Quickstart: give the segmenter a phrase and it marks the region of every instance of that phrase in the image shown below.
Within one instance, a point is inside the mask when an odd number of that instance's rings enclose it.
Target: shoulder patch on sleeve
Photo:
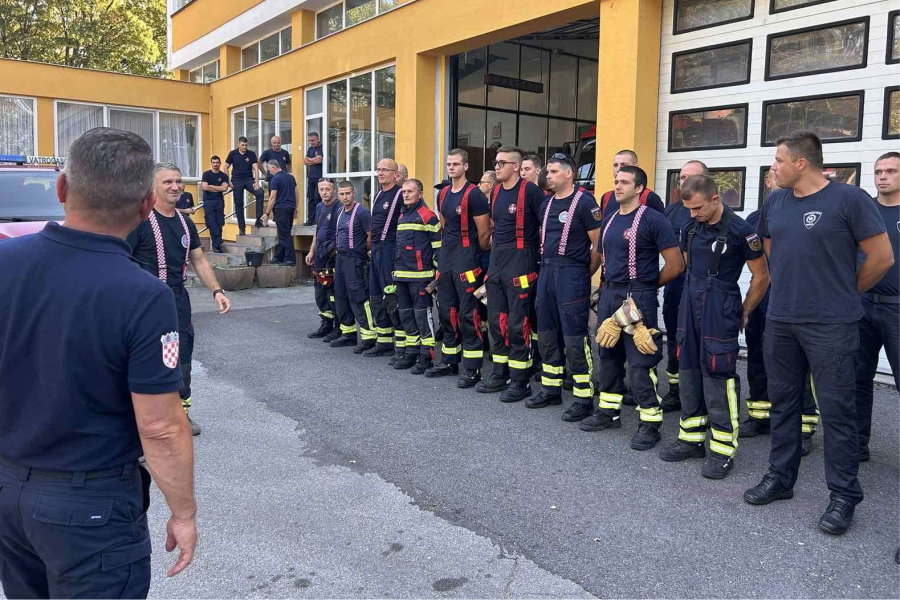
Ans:
[[[746,241],[750,249],[754,251],[758,251],[761,249],[762,245],[761,241],[757,233],[754,233],[746,237]]]
[[[603,217],[601,208],[598,206],[599,207],[591,208],[590,211],[594,220],[597,221],[601,221]]]

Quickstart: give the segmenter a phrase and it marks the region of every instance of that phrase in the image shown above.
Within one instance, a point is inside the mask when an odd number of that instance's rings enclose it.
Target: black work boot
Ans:
[[[416,355],[408,354],[397,359],[392,367],[396,370],[402,370],[409,369],[416,365],[417,359]]]
[[[500,392],[508,388],[509,384],[509,379],[504,374],[495,372],[494,371],[487,380],[482,380],[476,388],[476,391],[483,393],[493,393]]]
[[[858,456],[858,462],[868,462],[870,459],[870,453],[869,449],[868,444],[864,444],[866,445],[861,446]]]
[[[479,369],[466,369],[464,373],[459,378],[457,382],[457,387],[464,389],[474,387],[481,379],[481,373]]]
[[[412,368],[410,372],[415,375],[419,375],[424,374],[427,370],[433,366],[432,360],[430,356],[424,355],[420,355],[417,360],[415,365]]]
[[[590,432],[599,431],[610,428],[620,428],[622,423],[619,412],[598,408],[589,416],[579,423],[579,429]]]
[[[341,337],[342,335],[341,331],[339,327],[333,327],[330,333],[323,337],[322,341],[329,344],[334,341]]]
[[[394,350],[392,346],[384,347],[385,346],[379,347],[376,343],[376,345],[363,352],[363,356],[368,357],[378,357],[390,355],[394,354]]]
[[[347,336],[339,335],[330,343],[330,347],[347,347],[356,345],[356,334],[352,334]]]
[[[570,422],[576,422],[584,420],[592,414],[593,410],[593,406],[590,403],[574,402],[563,414],[561,418],[563,421]]]
[[[807,456],[811,452],[813,444],[813,433],[803,433],[802,435],[801,456]]]
[[[458,364],[449,365],[442,362],[437,362],[430,368],[425,371],[425,376],[429,378],[435,378],[458,374],[459,369]]]
[[[394,350],[394,354],[393,354],[388,362],[389,365],[394,365],[396,361],[402,358],[405,354],[405,348],[399,348],[395,346]]]
[[[531,388],[527,379],[523,381],[512,381],[508,388],[501,393],[500,401],[506,403],[512,403],[521,401],[531,396]]]
[[[705,458],[705,448],[703,444],[692,443],[681,440],[677,441],[663,448],[659,454],[660,459],[669,462],[678,462],[694,458]]]
[[[701,472],[702,476],[709,479],[725,479],[733,467],[733,458],[722,455],[711,451],[704,461]]]
[[[631,440],[631,448],[637,450],[642,451],[651,449],[656,445],[660,438],[658,426],[648,423],[640,423],[637,431]]]
[[[739,438],[751,438],[760,435],[768,435],[770,432],[770,424],[768,420],[764,420],[749,418],[739,425]]]
[[[320,324],[317,330],[308,334],[308,338],[312,339],[323,338],[330,333],[333,329],[333,324],[331,319],[322,319]]]
[[[373,341],[362,341],[353,351],[354,354],[364,354],[365,352],[375,348],[377,344]]]
[[[840,535],[846,532],[849,528],[851,524],[855,509],[855,503],[846,498],[832,494],[830,501],[826,510],[820,519],[819,524],[820,528],[827,533],[834,535]]]
[[[668,392],[662,399],[660,406],[663,413],[678,411],[682,408],[679,392],[679,384],[670,384]]]
[[[762,481],[756,486],[747,490],[743,496],[744,500],[749,504],[760,505],[768,504],[776,500],[785,499],[789,499],[793,497],[793,492],[791,488],[787,488],[782,485],[777,476],[768,471],[763,477]]]
[[[562,401],[561,395],[549,396],[543,390],[535,396],[533,396],[525,401],[525,406],[530,409],[537,409],[555,405],[560,405]]]

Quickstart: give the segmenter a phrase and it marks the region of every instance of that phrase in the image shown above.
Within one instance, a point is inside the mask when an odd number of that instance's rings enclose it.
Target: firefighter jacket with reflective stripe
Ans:
[[[397,226],[396,251],[393,275],[394,281],[417,281],[434,279],[437,257],[437,250],[441,245],[441,226],[437,215],[426,206],[422,199],[410,207],[404,206]]]

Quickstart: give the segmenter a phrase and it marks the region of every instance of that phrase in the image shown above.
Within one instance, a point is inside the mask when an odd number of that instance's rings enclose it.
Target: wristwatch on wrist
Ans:
[[[225,295],[225,292],[223,288],[217,288],[212,292],[214,300],[218,293],[223,293],[221,294]]]

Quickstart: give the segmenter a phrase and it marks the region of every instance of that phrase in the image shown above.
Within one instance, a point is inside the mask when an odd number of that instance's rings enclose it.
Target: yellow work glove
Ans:
[[[612,348],[618,343],[621,333],[621,328],[615,321],[613,317],[609,317],[600,324],[596,337],[596,340],[599,345],[604,348]]]
[[[655,334],[660,332],[656,328],[649,329],[641,322],[639,322],[634,325],[633,337],[635,345],[639,352],[647,355],[656,353],[658,349],[652,337]]]

